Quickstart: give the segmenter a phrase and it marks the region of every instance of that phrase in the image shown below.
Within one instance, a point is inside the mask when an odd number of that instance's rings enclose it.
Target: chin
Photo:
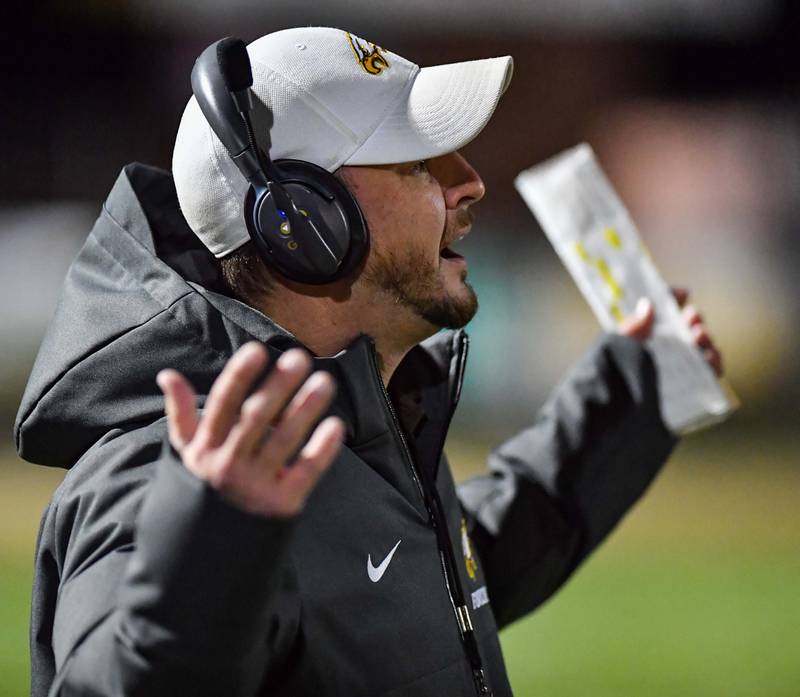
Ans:
[[[459,288],[454,292],[446,294],[435,301],[431,301],[418,308],[420,316],[438,329],[459,329],[464,327],[476,314],[479,306],[477,296],[472,286],[461,278],[458,283]]]

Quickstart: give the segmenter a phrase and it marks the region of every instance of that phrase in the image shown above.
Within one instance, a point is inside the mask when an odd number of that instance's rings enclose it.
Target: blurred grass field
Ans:
[[[651,490],[609,539],[557,596],[536,613],[505,630],[501,637],[512,684],[517,696],[580,697],[800,697],[800,471],[795,442],[779,438],[694,438],[685,440]],[[0,697],[27,695],[29,667],[27,633],[33,550],[39,515],[61,473],[23,464],[9,454],[0,463]],[[451,439],[447,449],[451,462],[462,464],[457,473],[460,479],[481,469],[486,446]]]

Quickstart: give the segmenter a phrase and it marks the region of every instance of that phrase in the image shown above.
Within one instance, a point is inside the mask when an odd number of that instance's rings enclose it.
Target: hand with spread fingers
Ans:
[[[251,342],[241,347],[231,358],[212,386],[202,417],[198,416],[193,388],[181,373],[168,368],[157,375],[158,385],[164,393],[170,443],[180,454],[184,465],[197,476],[207,482],[240,509],[265,516],[288,517],[298,513],[316,483],[332,462],[344,438],[344,425],[338,417],[331,416],[323,420],[309,436],[309,431],[329,406],[335,390],[333,378],[322,370],[308,376],[311,366],[310,356],[302,349],[291,349],[282,355],[262,385],[247,398],[247,392],[254,379],[266,366],[268,355],[262,343]],[[299,454],[291,464],[288,459],[299,450]]]
[[[723,372],[722,355],[715,345],[704,324],[702,316],[694,306],[687,303],[689,296],[689,291],[683,288],[672,287],[672,291],[678,304],[682,309],[682,313],[694,336],[694,342],[703,353],[705,359],[718,377],[722,376]],[[648,299],[642,298],[637,305],[635,314],[628,317],[621,323],[618,330],[620,334],[643,340],[649,336],[655,319],[653,305]]]

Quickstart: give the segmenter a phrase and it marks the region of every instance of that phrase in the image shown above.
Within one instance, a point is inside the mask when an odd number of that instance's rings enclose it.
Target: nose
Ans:
[[[478,173],[460,153],[455,152],[432,159],[429,164],[429,170],[437,178],[441,185],[447,208],[454,209],[464,204],[469,205],[482,199],[485,194],[485,185]]]

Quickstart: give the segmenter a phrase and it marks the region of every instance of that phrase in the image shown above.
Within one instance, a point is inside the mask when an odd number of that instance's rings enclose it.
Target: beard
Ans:
[[[396,304],[406,307],[430,324],[438,328],[458,329],[464,327],[474,316],[478,309],[477,295],[472,287],[466,280],[466,269],[460,272],[459,293],[453,293],[448,289],[445,274],[441,267],[430,261],[430,252],[412,248],[399,251],[373,252],[363,272],[363,279],[365,283],[390,295]]]

